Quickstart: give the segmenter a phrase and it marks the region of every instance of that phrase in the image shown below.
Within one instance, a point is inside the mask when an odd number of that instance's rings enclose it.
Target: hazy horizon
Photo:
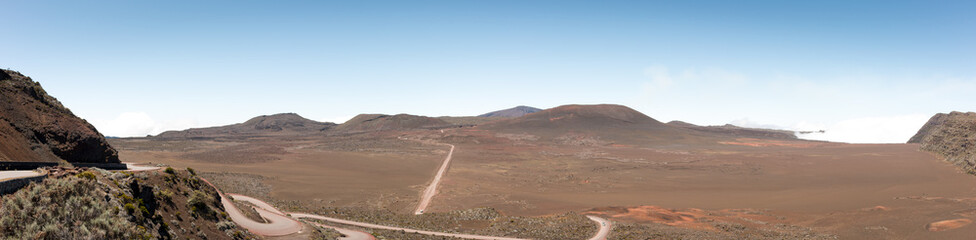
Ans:
[[[521,105],[546,109],[565,104],[622,104],[663,122],[678,120],[701,125],[732,124],[747,127],[828,131],[808,138],[857,143],[905,143],[932,114],[954,111],[972,111],[976,81],[976,14],[976,4],[969,2],[789,2],[767,1],[729,2],[476,2],[441,1],[418,3],[392,2],[349,3],[315,2],[262,3],[258,2],[132,2],[120,1],[47,3],[32,1],[15,1],[7,4],[7,37],[0,40],[0,66],[29,75],[74,112],[108,136],[143,136],[164,131],[238,123],[259,115],[293,112],[317,121],[341,122],[361,113],[404,113],[429,116],[470,116]]]

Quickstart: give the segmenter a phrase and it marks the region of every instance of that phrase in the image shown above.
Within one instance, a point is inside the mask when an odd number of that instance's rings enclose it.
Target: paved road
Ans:
[[[436,194],[438,185],[443,175],[446,171],[452,158],[453,152],[456,146],[449,144],[445,144],[450,146],[451,148],[448,154],[434,178],[431,183],[424,192],[424,193],[414,213],[414,214],[418,215],[423,214],[429,205],[433,196]]]
[[[44,175],[43,174],[43,173],[31,170],[20,170],[16,171],[0,171],[0,181],[2,181],[14,179],[31,177]]]
[[[588,215],[587,217],[591,220],[598,223],[600,227],[598,232],[591,238],[588,240],[606,240],[609,234],[612,227],[612,223],[609,221],[605,219],[596,216]]]
[[[160,169],[160,167],[150,166],[137,166],[136,163],[126,162],[122,162],[127,166],[127,170],[124,171],[128,171],[134,172],[143,171],[152,171]]]

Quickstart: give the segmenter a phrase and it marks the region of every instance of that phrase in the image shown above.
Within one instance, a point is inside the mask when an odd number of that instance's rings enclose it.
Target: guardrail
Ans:
[[[24,187],[28,185],[32,182],[39,182],[43,180],[46,176],[46,174],[41,174],[43,175],[20,178],[11,179],[0,181],[0,195],[4,195],[8,194],[13,193]]]

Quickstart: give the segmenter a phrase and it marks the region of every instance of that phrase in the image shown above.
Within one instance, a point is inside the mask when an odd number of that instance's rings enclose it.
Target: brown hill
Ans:
[[[333,129],[335,133],[354,133],[380,131],[399,130],[434,129],[451,127],[455,126],[440,119],[423,116],[419,116],[406,114],[389,115],[377,114],[360,114],[342,124],[337,126]]]
[[[639,143],[654,143],[671,142],[676,143],[686,140],[696,140],[705,135],[697,132],[667,125],[628,107],[619,105],[601,104],[603,105],[566,105],[528,114],[522,117],[488,123],[477,127],[489,130],[512,133],[526,133],[567,143],[586,142],[603,142],[607,144],[612,142]]]
[[[38,83],[18,72],[0,69],[0,129],[0,161],[55,162],[61,160],[78,163],[119,163],[118,153],[95,128],[86,121],[76,116],[56,99],[46,93]]]
[[[304,118],[297,114],[293,113],[281,113],[283,114],[265,115],[255,117],[243,123],[215,127],[203,128],[197,128],[179,131],[170,131],[164,132],[156,136],[159,138],[203,138],[222,137],[245,136],[280,135],[295,135],[319,133],[335,127],[337,124],[326,122],[319,122]]]
[[[580,129],[597,128],[635,127],[650,128],[670,128],[658,121],[632,109],[625,106],[617,105],[602,104],[600,105],[565,105],[533,113],[527,114],[521,117],[513,119],[500,121],[490,124],[490,128],[519,128],[526,129],[537,128],[546,129],[571,127]]]
[[[517,106],[517,107],[501,110],[495,111],[480,115],[477,117],[520,117],[525,115],[531,113],[542,111],[542,109],[526,106]]]
[[[907,143],[920,143],[921,149],[939,154],[945,157],[945,160],[950,162],[970,173],[976,174],[976,113],[972,112],[965,113],[959,112],[952,112],[948,114],[940,113],[932,117]]]
[[[718,134],[730,136],[734,137],[751,138],[771,139],[792,140],[797,139],[797,138],[793,131],[752,128],[746,128],[728,124],[720,126],[702,126],[680,121],[673,121],[666,123],[669,125],[698,131]]]

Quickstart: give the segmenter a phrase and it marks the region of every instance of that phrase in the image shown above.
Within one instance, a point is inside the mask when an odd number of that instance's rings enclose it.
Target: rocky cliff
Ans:
[[[921,149],[942,155],[948,161],[960,167],[964,170],[972,174],[976,174],[976,113],[972,112],[965,113],[961,112],[952,112],[948,114],[940,113],[934,116],[919,130],[917,134],[910,139],[907,143],[919,143]]]
[[[56,162],[63,159],[69,162],[84,163],[120,163],[116,150],[109,145],[104,137],[88,122],[76,116],[56,99],[45,92],[39,83],[15,71],[0,69],[0,161]]]

